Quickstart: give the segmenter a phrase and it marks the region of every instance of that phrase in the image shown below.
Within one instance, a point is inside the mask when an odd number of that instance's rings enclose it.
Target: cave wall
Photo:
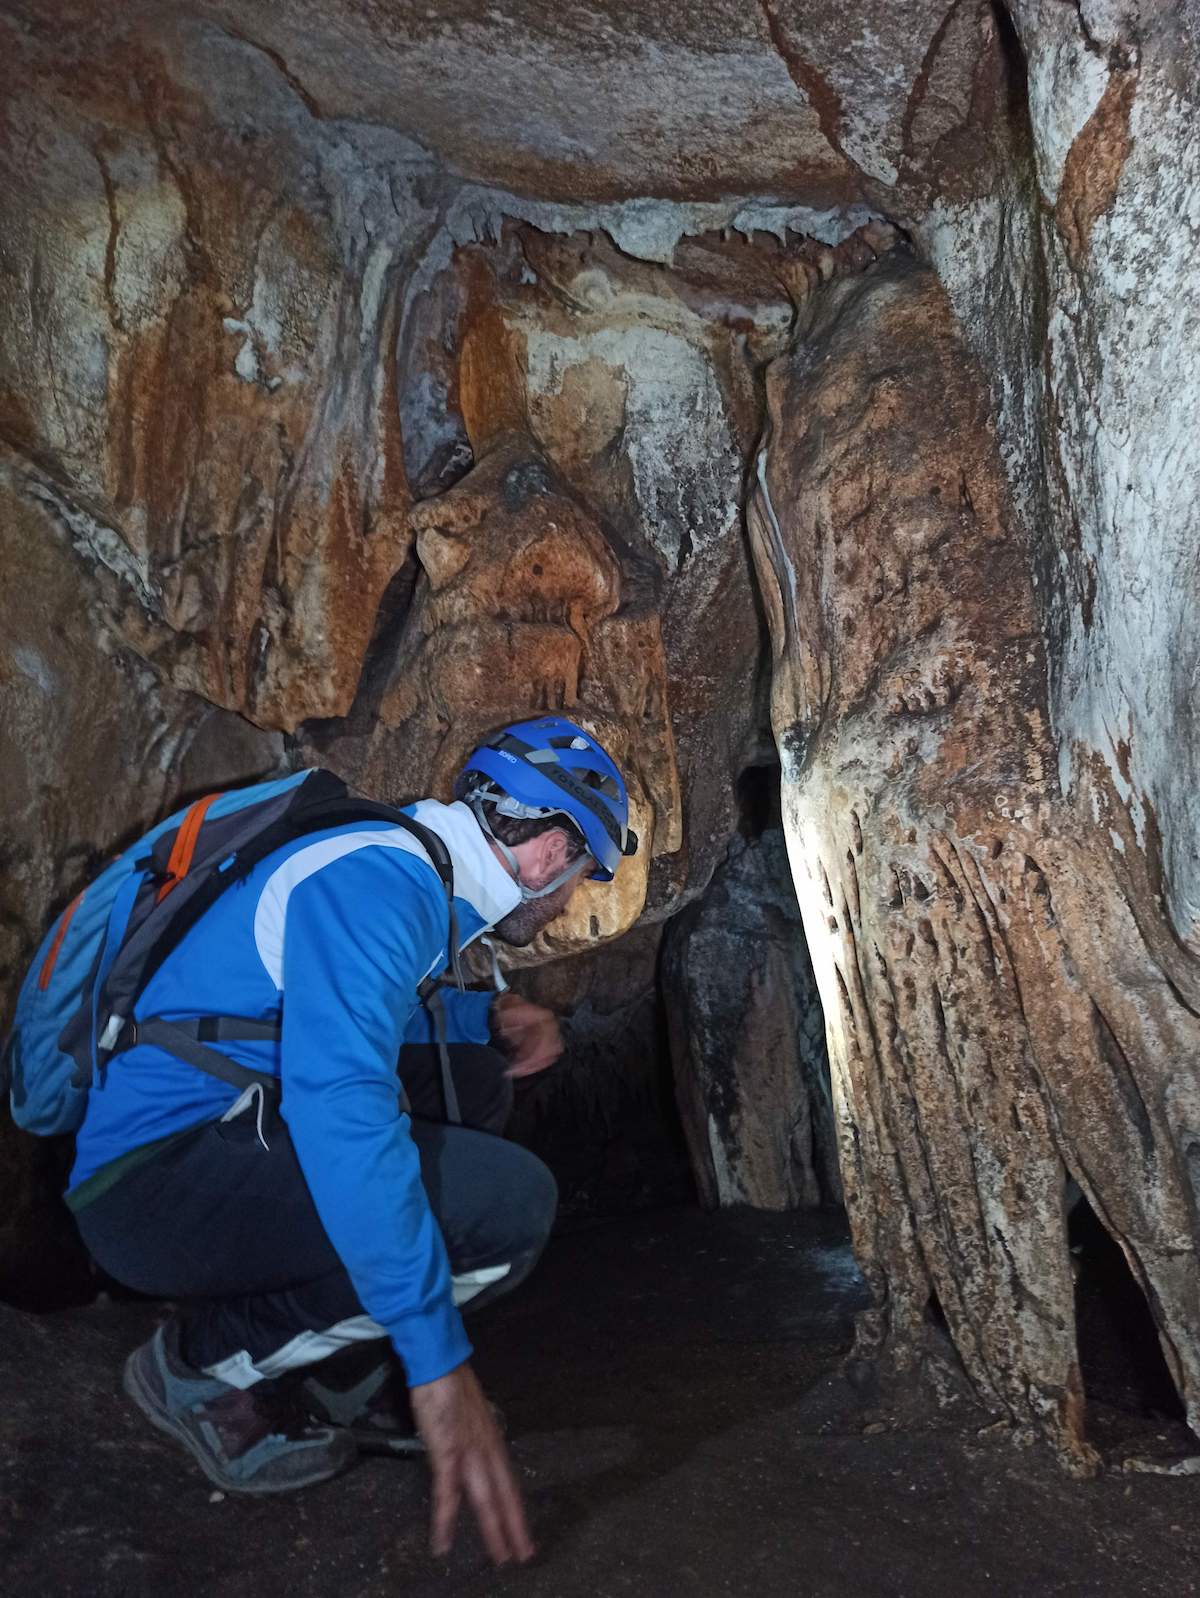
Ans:
[[[703,888],[733,822],[732,781],[763,726],[758,625],[736,506],[742,462],[757,423],[742,326],[786,324],[786,289],[767,275],[732,321],[711,325],[666,281],[624,283],[636,262],[536,235],[457,246],[463,185],[409,138],[322,115],[268,52],[205,22],[173,15],[131,37],[113,25],[68,41],[25,7],[6,17],[5,293],[0,300],[0,411],[6,567],[16,618],[4,641],[9,681],[81,715],[123,761],[123,784],[93,780],[89,756],[12,719],[15,792],[39,795],[37,815],[22,797],[11,853],[38,863],[13,882],[13,964],[86,858],[157,814],[176,783],[207,780],[200,758],[181,771],[182,731],[146,733],[126,712],[131,698],[148,723],[222,725],[245,758],[213,762],[219,780],[318,757],[389,795],[445,789],[455,764],[485,726],[551,705],[590,715],[630,764],[658,916],[689,890],[683,806],[698,805],[696,888]],[[68,606],[88,644],[49,660],[36,630],[51,605]],[[598,895],[579,925],[588,939],[594,913],[610,935],[636,921],[648,893],[643,871],[617,913]],[[716,637],[727,697],[693,690],[697,659]],[[666,426],[677,409],[699,419],[692,439],[671,440]],[[578,393],[588,399],[588,436],[579,436]],[[714,293],[738,286],[736,261]]]
[[[1033,2],[1010,7],[1018,110],[1004,176],[987,195],[934,207],[920,233],[987,381],[1006,484],[1029,541],[1029,566],[1046,657],[1045,711],[1062,804],[1094,863],[1063,862],[1080,880],[1076,891],[1049,901],[1073,977],[1096,996],[1097,1017],[1075,1027],[1066,1072],[1076,1081],[1082,1119],[1114,1092],[1092,1126],[1108,1129],[1086,1150],[1062,1139],[1061,1154],[1089,1190],[1089,1202],[1124,1253],[1158,1326],[1167,1362],[1195,1421],[1194,1337],[1197,1090],[1195,916],[1197,851],[1195,694],[1197,511],[1187,461],[1196,423],[1198,330],[1188,281],[1196,231],[1196,71],[1200,44],[1193,7],[1164,3],[1127,7],[1085,3],[1074,10]],[[1139,1180],[1112,1179],[1119,1159]],[[1143,1188],[1132,1204],[1124,1188]]]
[[[662,23],[585,6],[551,24],[538,5],[518,7],[497,50],[492,13],[392,6],[386,19],[293,5],[247,22],[219,5],[53,6],[18,0],[4,14],[4,293],[0,298],[0,414],[6,566],[27,595],[40,591],[27,552],[35,540],[58,549],[104,658],[138,663],[141,700],[228,710],[242,775],[313,757],[388,792],[438,789],[482,723],[560,700],[593,717],[634,765],[650,870],[618,907],[593,895],[544,956],[670,913],[704,890],[734,826],[733,780],[764,738],[761,626],[741,526],[742,480],[761,417],[760,367],[785,342],[795,296],[874,257],[882,192],[904,217],[948,171],[966,187],[988,162],[1000,55],[986,6],[968,7],[948,25],[931,4],[900,26],[886,5],[870,6],[870,50],[848,54],[834,13],[802,21],[791,4],[694,7]],[[45,801],[11,836],[15,855],[55,861],[12,879],[10,987],[19,957],[77,873],[64,863],[112,846],[103,785],[84,783],[56,744],[21,740],[19,781]],[[571,588],[590,581],[568,539],[537,582],[489,609],[499,573],[482,562],[498,451],[569,498],[606,575],[598,610]],[[96,676],[80,654],[56,692],[123,711],[123,678]],[[121,818],[127,832],[157,814],[165,794],[132,754]],[[520,627],[544,661],[532,682],[505,643]],[[878,63],[900,60],[869,105],[858,93]],[[472,531],[478,571],[454,566]],[[460,658],[464,637],[479,646],[479,674]],[[514,519],[514,546],[528,553],[534,533]],[[753,149],[754,181],[728,154]],[[663,84],[697,86],[695,107]],[[478,682],[511,684],[481,703]]]
[[[791,864],[829,1028],[834,1114],[856,1244],[877,1296],[859,1350],[908,1372],[948,1369],[931,1302],[977,1398],[1088,1467],[1061,1199],[1074,1177],[1145,1289],[1174,1379],[1197,1416],[1195,1145],[1200,1141],[1195,561],[1196,315],[1188,282],[1197,225],[1196,20],[1177,0],[835,5],[701,0],[658,14],[614,0],[556,9],[286,3],[249,20],[222,0],[122,6],[16,0],[1,19],[0,473],[6,834],[0,914],[5,995],[44,921],[106,852],[182,793],[316,758],[389,797],[444,786],[485,724],[552,705],[590,719],[629,763],[646,854],[615,896],[589,892],[520,978],[590,993],[592,946],[628,933],[648,971],[666,921],[677,1060],[740,1013],[759,1037],[781,1004],[737,997],[714,1030],[690,995],[709,893],[737,827],[736,776],[778,740]],[[0,1153],[9,1239],[29,1235],[32,1154]],[[655,1031],[640,996],[611,1030],[630,1059]]]
[[[1162,894],[1168,915],[1145,933],[1194,1003],[1193,942],[1198,865],[1193,705],[1196,511],[1187,459],[1197,420],[1197,319],[1188,286],[1197,223],[1196,24],[1190,7],[1164,3],[1125,8],[1090,3],[1072,14],[1054,4],[1012,6],[1024,102],[1005,178],[985,197],[933,207],[920,233],[989,381],[1006,477],[1030,533],[1035,589],[1048,649],[1050,708],[1062,785],[1080,808],[1108,818],[1132,895]]]
[[[4,1008],[44,925],[108,855],[183,797],[315,760],[384,797],[447,792],[454,768],[483,731],[509,718],[558,707],[592,725],[627,767],[643,852],[615,891],[586,888],[572,918],[514,964],[576,952],[642,924],[653,927],[706,888],[736,824],[735,777],[767,737],[761,625],[740,519],[741,476],[759,423],[755,372],[787,335],[791,273],[817,274],[778,239],[708,236],[685,245],[675,266],[629,259],[601,233],[545,234],[499,204],[488,224],[466,223],[464,183],[405,135],[323,116],[271,54],[197,18],[163,15],[132,36],[113,26],[67,39],[25,8],[0,22],[9,48],[0,175],[7,221],[0,317],[0,534],[7,578],[2,646],[7,833],[2,886]],[[70,1156],[17,1136],[5,1120],[4,1263],[41,1247],[33,1214]],[[622,1060],[636,1082],[641,999],[618,987],[629,1015],[581,1050],[596,1077]],[[854,237],[859,215],[827,220],[849,271],[874,254]]]
[[[26,40],[9,20],[4,168],[7,291],[0,306],[0,426],[18,488],[102,587],[109,625],[170,684],[285,731],[306,714],[337,712],[350,702],[379,596],[411,539],[390,369],[395,333],[397,272],[436,215],[431,164],[406,139],[379,131],[320,126],[270,62],[210,29],[179,30],[169,43],[73,61],[43,40]]]
[[[1089,1467],[1066,1228],[1065,1184],[1073,1176],[1118,1238],[1152,1303],[1179,1391],[1194,1413],[1198,1348],[1195,1196],[1186,1161],[1191,1099],[1200,1028],[1138,924],[1151,907],[1128,899],[1107,819],[1077,806],[1061,784],[1049,714],[1050,672],[1035,599],[1029,547],[989,431],[981,374],[966,354],[945,293],[930,270],[899,256],[813,300],[793,349],[769,371],[770,442],[763,456],[751,523],[774,644],[773,716],[784,765],[784,813],[796,882],[827,1018],[847,1196],[858,1255],[878,1300],[859,1326],[863,1350],[897,1361],[905,1378],[938,1362],[934,1322],[944,1319],[975,1396],[1024,1427],[1047,1429],[1082,1469]]]

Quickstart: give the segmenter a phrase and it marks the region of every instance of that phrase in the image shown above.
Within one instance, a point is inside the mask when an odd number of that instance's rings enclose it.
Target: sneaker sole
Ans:
[[[155,1428],[184,1446],[210,1481],[223,1491],[249,1495],[265,1495],[294,1491],[332,1479],[354,1462],[352,1457],[344,1463],[314,1471],[311,1475],[285,1483],[250,1484],[232,1480],[226,1476],[186,1429],[163,1409],[144,1380],[138,1367],[138,1349],[126,1359],[121,1387],[146,1418]]]
[[[428,1450],[419,1436],[396,1432],[389,1434],[378,1429],[369,1427],[348,1427],[347,1431],[354,1440],[361,1454],[428,1460]]]

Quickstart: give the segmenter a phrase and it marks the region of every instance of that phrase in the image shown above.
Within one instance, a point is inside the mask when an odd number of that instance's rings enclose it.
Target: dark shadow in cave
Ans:
[[[377,723],[379,706],[387,687],[422,569],[413,543],[406,558],[392,575],[380,600],[352,704],[345,717],[315,718],[304,722],[300,731],[304,740],[318,755],[343,738],[369,739]]]
[[[661,926],[634,930],[609,949],[574,957],[566,966],[586,972],[584,994],[563,1016],[566,1055],[552,1070],[517,1085],[516,1106],[508,1134],[547,1163],[560,1187],[558,1232],[623,1215],[695,1203],[696,1190],[687,1155],[671,1071],[664,1002],[658,975]],[[536,975],[514,984],[543,1003],[552,999]]]
[[[1146,1296],[1133,1274],[1124,1253],[1073,1180],[1068,1179],[1068,1237],[1075,1280],[1076,1335],[1082,1380],[1088,1405],[1089,1429],[1100,1442],[1111,1428],[1097,1411],[1107,1410],[1155,1422],[1184,1423],[1186,1411],[1169,1370]]]
[[[781,769],[778,761],[774,760],[749,765],[741,773],[737,782],[737,795],[739,818],[739,831],[746,840],[756,841],[769,829],[782,829]]]
[[[1004,63],[1009,113],[1027,120],[1029,111],[1028,62],[1009,8],[1002,0],[992,0],[991,10]]]

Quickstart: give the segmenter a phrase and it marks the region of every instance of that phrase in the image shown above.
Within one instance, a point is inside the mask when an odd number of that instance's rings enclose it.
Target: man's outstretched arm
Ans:
[[[430,868],[394,851],[372,845],[332,861],[292,889],[286,911],[282,1056],[283,1112],[318,1212],[367,1312],[387,1330],[407,1370],[416,1418],[429,1448],[434,1480],[434,1549],[447,1550],[463,1495],[476,1511],[489,1550],[497,1560],[528,1558],[533,1550],[507,1450],[466,1360],[472,1350],[453,1304],[445,1246],[421,1183],[419,1160],[399,1105],[395,1062],[419,984],[444,946],[446,901]]]

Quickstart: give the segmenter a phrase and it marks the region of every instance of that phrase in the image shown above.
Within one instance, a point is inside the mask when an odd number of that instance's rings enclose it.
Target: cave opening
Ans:
[[[1099,1443],[1111,1442],[1110,1435],[1142,1422],[1164,1426],[1186,1437],[1186,1410],[1162,1349],[1160,1337],[1143,1288],[1138,1283],[1122,1249],[1076,1184],[1069,1182],[1068,1241],[1075,1284],[1076,1339],[1090,1433]]]
[[[782,830],[782,804],[781,771],[779,761],[759,761],[745,767],[738,779],[737,792],[739,831],[746,840],[756,841],[769,829]]]

